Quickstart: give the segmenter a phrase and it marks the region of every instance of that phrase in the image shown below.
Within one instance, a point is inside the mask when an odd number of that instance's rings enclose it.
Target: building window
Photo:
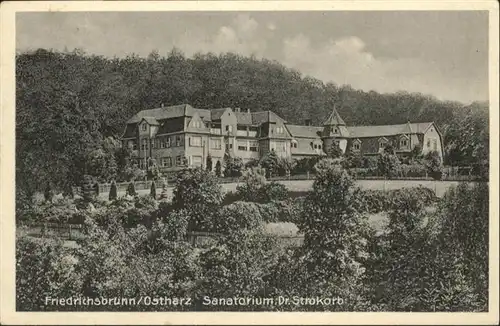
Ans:
[[[145,123],[143,124],[142,125],[142,131],[147,131],[147,124]]]
[[[176,146],[181,146],[181,136],[177,136],[176,139]]]
[[[159,139],[160,144],[160,148],[164,148],[165,146],[165,140],[166,139],[163,138]]]
[[[226,146],[226,150],[231,150],[233,148],[233,144],[229,143],[227,143]]]
[[[148,141],[147,139],[143,139],[141,147],[142,150],[148,150]]]
[[[180,166],[183,165],[183,157],[181,156],[177,156],[176,159],[176,166]]]
[[[214,149],[221,149],[222,141],[219,139],[211,139],[211,148]]]
[[[164,141],[165,143],[165,147],[167,148],[171,147],[171,139],[168,135]]]
[[[401,139],[400,143],[400,147],[403,148],[407,148],[408,146],[408,140],[406,139]]]
[[[202,166],[202,156],[192,156],[192,165],[195,166],[199,167]]]
[[[385,148],[387,145],[387,141],[383,139],[380,139],[379,142],[379,151],[385,149]]]
[[[431,146],[431,141],[429,138],[427,142],[427,147],[430,148]]]
[[[258,150],[258,142],[256,141],[250,141],[249,144],[249,150],[253,152],[257,152]]]
[[[170,167],[172,166],[172,162],[171,157],[164,157],[166,158],[162,158],[161,163],[163,168],[164,167]]]
[[[318,144],[318,149],[322,150],[320,149],[322,149],[322,145],[320,144]]]
[[[233,131],[232,126],[233,125],[226,125],[226,131],[231,132]]]
[[[435,139],[433,139],[433,149],[436,150],[437,150],[437,140]]]
[[[298,146],[298,144],[296,140],[292,140],[291,143],[291,148],[297,148]]]
[[[283,134],[284,130],[283,127],[276,127],[276,133],[279,134]]]
[[[156,141],[155,139],[151,139],[151,148],[153,149],[157,147],[155,145]]]
[[[129,140],[128,143],[128,148],[130,148],[134,150],[138,149],[137,148],[137,145],[136,144],[133,140]]]
[[[202,142],[201,137],[191,137],[190,140],[190,146],[195,147],[200,147],[202,146]]]
[[[360,151],[361,147],[361,146],[360,142],[355,142],[353,145],[353,149],[356,151]]]
[[[333,131],[335,134],[338,133],[338,129],[336,128],[335,127]]]
[[[247,142],[245,141],[238,141],[238,150],[241,151],[247,151]]]

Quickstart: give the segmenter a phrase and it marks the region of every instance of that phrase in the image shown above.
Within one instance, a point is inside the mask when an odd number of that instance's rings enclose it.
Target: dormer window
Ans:
[[[384,150],[388,143],[387,139],[385,138],[380,138],[379,141],[379,151]]]

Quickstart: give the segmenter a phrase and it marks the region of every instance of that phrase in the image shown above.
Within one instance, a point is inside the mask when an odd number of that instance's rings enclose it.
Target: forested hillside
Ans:
[[[119,137],[128,118],[140,110],[166,105],[187,103],[199,108],[239,107],[253,111],[272,110],[291,123],[302,123],[304,119],[311,118],[315,124],[321,124],[335,105],[347,124],[355,125],[434,121],[444,134],[447,157],[445,164],[456,165],[476,164],[488,159],[488,103],[465,105],[455,102],[444,102],[427,95],[402,92],[386,94],[356,90],[347,85],[340,86],[305,76],[276,62],[245,57],[230,53],[222,55],[200,54],[188,59],[175,48],[166,58],[152,52],[147,59],[133,56],[122,59],[87,55],[79,51],[62,53],[40,49],[34,52],[18,54],[16,58],[16,161],[18,187],[32,191],[39,190],[48,182],[59,188],[78,182],[85,168],[92,165],[92,152],[113,150],[120,157],[116,142],[111,137]],[[118,168],[125,162],[118,160]]]

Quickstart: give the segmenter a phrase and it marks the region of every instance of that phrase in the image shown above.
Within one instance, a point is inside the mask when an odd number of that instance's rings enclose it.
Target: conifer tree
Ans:
[[[111,184],[109,195],[109,200],[112,201],[117,199],[117,187],[115,181],[113,180]]]
[[[154,199],[156,199],[156,186],[155,181],[152,181],[150,192],[150,196]]]

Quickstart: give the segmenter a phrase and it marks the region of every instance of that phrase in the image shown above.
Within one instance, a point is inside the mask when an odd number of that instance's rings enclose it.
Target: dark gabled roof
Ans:
[[[258,112],[253,112],[251,113],[252,119],[252,124],[258,125],[259,124],[270,122],[271,123],[275,123],[279,121],[283,123],[286,123],[286,121],[273,112],[271,111],[262,111]]]
[[[157,120],[157,121],[172,118],[187,116],[192,116],[197,112],[201,118],[206,121],[211,121],[211,111],[204,109],[198,109],[194,108],[188,104],[180,104],[182,105],[177,105],[158,108],[146,110],[141,111],[136,114],[127,121],[128,124],[140,122],[144,117],[153,118]]]
[[[289,132],[292,137],[311,138],[320,138],[320,133],[322,132],[323,128],[324,127],[309,126],[295,125],[291,125],[287,124],[286,126]]]
[[[146,117],[143,117],[141,120],[141,121],[144,120],[150,125],[159,125],[158,121],[153,117],[149,117],[150,116]]]
[[[324,126],[329,125],[346,125],[344,121],[341,117],[337,111],[335,107],[334,107],[332,112],[326,121],[325,120]]]
[[[247,112],[234,112],[235,115],[237,119],[237,124],[242,125],[253,125],[252,114]]]
[[[409,133],[424,133],[432,124],[432,122],[426,122],[422,123],[417,123],[389,125],[360,126],[348,126],[347,128],[351,137],[354,138],[373,137],[392,136]]]
[[[228,108],[221,108],[219,109],[212,109],[211,112],[211,117],[212,121],[219,120],[223,114],[227,109]]]
[[[127,124],[123,135],[122,134],[122,138],[135,138],[136,136],[136,131],[137,125],[136,123],[134,124]]]

